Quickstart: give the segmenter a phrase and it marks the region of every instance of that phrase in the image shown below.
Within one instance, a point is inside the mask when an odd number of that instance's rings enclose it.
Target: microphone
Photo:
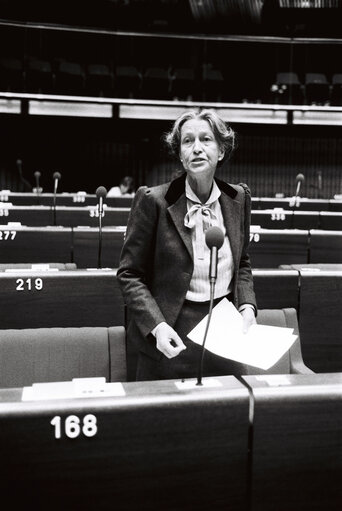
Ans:
[[[37,172],[34,172],[34,175],[36,183],[36,188],[32,190],[35,191],[36,191],[37,197],[37,201],[39,205],[40,203],[39,195],[42,190],[41,191],[39,184],[39,178],[41,177],[41,173],[39,171],[35,171]]]
[[[30,183],[23,177],[22,168],[22,161],[21,159],[17,159],[16,162],[16,166],[17,164],[18,171],[20,178],[20,179],[24,184],[27,189],[31,191],[32,189],[32,187]]]
[[[304,182],[305,178],[303,174],[302,173],[298,173],[296,177],[296,186],[297,184],[295,195],[296,199],[299,195],[300,187],[301,187],[301,183]]]
[[[53,174],[54,184],[53,203],[53,212],[54,224],[56,227],[56,197],[58,185],[58,181],[61,179],[61,175],[58,171]]]
[[[210,283],[215,283],[217,276],[217,263],[218,251],[221,247],[224,241],[224,236],[222,230],[218,227],[213,226],[207,230],[205,236],[205,240],[207,245],[210,250],[210,260],[209,275],[209,279]]]
[[[99,186],[96,190],[96,195],[98,199],[98,203],[99,225],[99,235],[98,256],[98,268],[101,268],[101,262],[102,242],[102,227],[103,205],[103,200],[106,196],[107,195],[107,191],[105,187],[101,186]]]
[[[200,361],[198,371],[198,376],[196,385],[202,385],[203,362],[204,358],[205,348],[205,344],[210,324],[213,306],[214,297],[214,293],[217,276],[218,251],[223,244],[224,240],[224,235],[222,231],[219,227],[214,226],[209,228],[206,232],[205,237],[206,244],[210,250],[209,280],[210,284],[210,300],[208,317],[205,331],[202,346]]]

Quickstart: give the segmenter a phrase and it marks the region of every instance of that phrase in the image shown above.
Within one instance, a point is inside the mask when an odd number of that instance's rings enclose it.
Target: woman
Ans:
[[[218,273],[215,292],[215,304],[226,295],[242,313],[245,331],[254,323],[257,311],[250,263],[248,253],[250,217],[250,192],[246,185],[230,185],[214,177],[218,165],[231,154],[234,146],[234,132],[210,109],[201,112],[187,111],[177,119],[166,140],[170,147],[179,158],[184,170],[182,176],[168,183],[153,187],[142,187],[137,191],[131,210],[117,275],[128,310],[127,342],[128,378],[139,380],[166,379],[196,377],[201,348],[187,338],[187,334],[208,312],[210,294],[208,277],[210,252],[205,243],[205,230],[212,225],[220,227],[224,233],[224,243],[218,254]],[[204,360],[204,375],[242,374],[244,366],[206,352]]]
[[[134,181],[132,177],[130,176],[125,176],[125,177],[121,179],[119,186],[111,187],[107,194],[107,197],[134,197]]]

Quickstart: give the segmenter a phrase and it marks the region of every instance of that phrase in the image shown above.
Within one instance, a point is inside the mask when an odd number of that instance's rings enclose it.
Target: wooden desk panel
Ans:
[[[116,271],[96,270],[78,270],[57,272],[43,271],[23,271],[0,274],[1,329],[11,328],[68,327],[95,326],[124,326],[124,303],[116,278]]]
[[[44,263],[55,262],[66,263],[72,261],[71,257],[72,233],[71,228],[48,227],[14,227],[3,224],[0,228],[0,263]]]
[[[327,211],[330,209],[330,205],[331,201],[327,199],[312,199],[299,197],[299,199],[296,206],[293,206],[293,197],[279,198],[256,198],[252,197],[252,209],[259,209],[282,208],[287,210],[300,211]]]
[[[295,308],[298,312],[299,300],[299,275],[298,271],[292,270],[264,269],[253,269],[254,290],[256,294],[257,304],[259,309],[270,309]]]
[[[73,229],[73,247],[74,261],[77,265],[78,268],[97,267],[98,263],[99,233],[97,228],[78,227]],[[101,263],[102,268],[108,267],[113,268],[117,268],[119,265],[119,261],[122,247],[124,241],[125,227],[104,227],[102,230],[102,236]]]
[[[310,263],[342,263],[342,231],[334,231],[312,230],[310,232]]]
[[[279,211],[275,209],[269,209],[265,210],[251,210],[251,223],[265,229],[288,229],[292,228],[292,219],[293,215],[292,211],[281,210]]]
[[[319,225],[320,229],[325,230],[329,230],[342,231],[342,212],[323,212],[323,210],[320,214],[320,223]]]
[[[0,191],[0,202],[4,202],[11,203],[15,206],[36,206],[40,205],[53,207],[54,195],[53,193],[48,193],[42,192],[38,197],[36,193],[16,193],[5,191]],[[63,193],[56,193],[56,205],[59,206],[93,206],[98,204],[98,199],[95,193],[93,194],[79,192],[71,193]],[[103,202],[108,205],[108,207],[130,208],[132,203],[133,198],[121,197],[106,197]]]
[[[0,478],[2,482],[2,498],[10,496],[12,509],[20,501],[33,502],[36,510],[107,510],[112,507],[117,510],[165,511],[222,510],[240,511],[247,507],[247,479],[249,395],[247,389],[232,376],[215,379],[221,383],[221,387],[178,390],[174,381],[123,383],[126,396],[122,397],[54,400],[35,402],[20,402],[21,390],[0,390],[0,415],[1,425],[0,448],[3,462],[0,466]],[[95,415],[97,431],[93,437],[86,437],[82,432],[75,438],[67,438],[63,426],[60,440],[54,438],[55,429],[49,422],[58,415],[64,425],[66,418],[75,415],[80,419],[82,428],[83,418],[88,414]]]
[[[251,506],[251,511],[287,511],[291,510],[312,511],[341,510],[342,494],[342,434],[342,373],[337,374],[269,376],[249,376],[243,378],[251,387],[254,398],[253,431],[252,446],[253,452]]]
[[[48,206],[17,206],[7,207],[0,208],[0,218],[2,223],[13,222],[19,222],[23,225],[28,226],[54,226],[54,219],[53,208]],[[56,206],[56,225],[59,226],[71,227],[84,226],[98,227],[99,224],[97,212],[97,206],[76,206],[72,207],[64,206]],[[102,221],[102,226],[111,226],[116,225],[123,226],[127,225],[130,208],[105,208],[104,215]]]
[[[342,271],[333,272],[325,271],[316,272],[307,270],[301,272],[300,309],[299,324],[303,357],[306,364],[315,372],[331,372],[342,371]]]
[[[261,229],[255,230],[252,225],[251,230],[251,241],[249,247],[249,252],[253,268],[276,268],[282,264],[308,263],[308,231],[302,230],[271,230]]]

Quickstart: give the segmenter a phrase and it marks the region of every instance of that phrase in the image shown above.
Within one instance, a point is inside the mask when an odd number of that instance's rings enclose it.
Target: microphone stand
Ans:
[[[198,376],[196,385],[198,386],[202,386],[203,363],[204,359],[205,349],[205,344],[210,323],[211,319],[214,299],[214,294],[216,279],[212,278],[210,280],[210,301],[208,317],[205,331],[202,346],[200,362],[198,372]]]
[[[98,254],[98,268],[101,268],[101,262],[102,244],[102,222],[103,202],[103,198],[101,197],[99,197],[99,235]]]
[[[56,220],[56,196],[57,188],[56,183],[54,187],[53,204],[53,225],[55,226],[57,225]]]

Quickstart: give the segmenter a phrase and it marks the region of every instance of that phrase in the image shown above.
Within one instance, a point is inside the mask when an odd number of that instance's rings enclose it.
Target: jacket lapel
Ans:
[[[180,236],[184,243],[192,259],[193,259],[193,249],[192,245],[191,232],[184,224],[184,218],[187,212],[187,203],[185,194],[183,194],[175,203],[168,207],[168,211]]]
[[[184,218],[187,212],[187,203],[185,193],[185,182],[186,174],[184,173],[178,178],[171,182],[164,199],[170,204],[167,209],[179,235],[183,241],[190,256],[193,260],[193,252],[191,234],[189,229],[184,226]]]

